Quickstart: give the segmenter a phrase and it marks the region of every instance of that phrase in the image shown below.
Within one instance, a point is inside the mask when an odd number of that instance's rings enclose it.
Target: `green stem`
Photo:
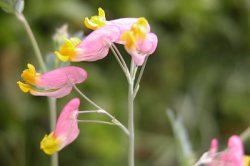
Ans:
[[[111,46],[111,48],[113,48],[121,62],[125,68],[128,73],[128,68],[125,61],[122,56],[115,44],[112,43]]]
[[[43,73],[47,71],[46,66],[43,59],[42,55],[37,42],[33,33],[25,17],[22,13],[15,13],[16,17],[24,27],[24,28],[26,31],[30,40],[35,53],[36,58],[37,58],[39,65]],[[51,130],[54,130],[56,122],[56,99],[48,97],[49,106],[50,110],[50,126]],[[55,153],[51,158],[51,166],[58,166],[58,153]]]
[[[128,79],[130,79],[129,75],[129,71],[127,66],[123,58],[118,50],[114,44],[113,45],[112,43],[110,48],[118,62],[118,63],[122,69],[126,77],[128,82],[131,81]]]
[[[129,136],[129,149],[128,153],[129,157],[129,166],[134,166],[134,110],[133,106],[134,102],[133,88],[133,84],[132,81],[129,85],[128,102],[128,127],[130,135]]]
[[[132,59],[131,63],[130,72],[130,78],[131,78],[129,83],[128,98],[128,127],[130,135],[129,136],[129,143],[128,156],[128,160],[129,166],[134,166],[134,81],[136,73],[136,67]]]
[[[126,135],[130,135],[130,134],[127,128],[119,121],[112,115],[103,109],[90,99],[84,94],[73,84],[72,83],[73,88],[78,92],[81,97],[82,97],[90,103],[99,110],[95,111],[98,113],[102,113],[109,117],[110,119],[111,117],[112,123],[113,123],[119,127],[119,128],[123,130]]]
[[[48,97],[48,101],[50,110],[50,128],[52,132],[55,129],[56,123],[57,114],[56,109],[57,111],[56,106],[56,98],[52,98]],[[51,158],[51,166],[58,166],[59,164],[58,165],[59,160],[58,153],[56,153],[52,155]]]
[[[249,127],[244,131],[243,132],[240,136],[240,137],[243,142],[247,141],[248,138],[249,140],[250,134],[250,127]]]
[[[37,59],[42,71],[45,72],[46,72],[46,67],[44,61],[42,57],[42,55],[37,42],[31,29],[25,17],[22,13],[15,13],[16,16],[19,21],[21,22],[25,29],[28,35],[30,40],[35,53],[35,55]]]
[[[78,122],[83,123],[97,123],[111,125],[117,125],[111,122],[104,121],[98,120],[78,120]]]
[[[143,65],[141,69],[138,77],[136,83],[134,87],[135,87],[134,90],[134,98],[135,98],[139,89],[141,79],[144,72],[148,57],[149,56],[147,56]]]

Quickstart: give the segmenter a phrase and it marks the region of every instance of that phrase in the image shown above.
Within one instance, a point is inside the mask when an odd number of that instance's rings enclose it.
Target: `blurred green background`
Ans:
[[[49,53],[55,51],[52,37],[58,27],[67,22],[70,34],[78,32],[90,33],[82,24],[84,17],[89,17],[96,14],[98,7],[102,7],[106,12],[107,20],[125,17],[146,17],[150,23],[152,31],[158,35],[159,42],[157,50],[154,54],[150,56],[136,101],[135,111],[136,141],[136,166],[153,166],[182,165],[183,156],[166,113],[166,109],[170,108],[180,116],[190,139],[195,158],[196,159],[209,148],[210,140],[215,137],[220,139],[221,149],[225,148],[226,140],[230,135],[242,133],[250,124],[250,0],[244,0],[146,0],[34,0],[26,0],[24,14],[33,30],[44,56]],[[31,44],[22,25],[18,22],[14,15],[8,14],[0,9],[0,68],[0,89],[0,166],[40,166],[49,165],[50,158],[39,149],[39,144],[44,135],[50,132],[49,125],[49,115],[46,97],[35,97],[21,92],[15,83],[20,79],[21,71],[26,68],[26,63],[32,63],[38,66]],[[97,166],[127,166],[127,138],[117,127],[94,124],[80,124],[81,133],[77,140],[60,152],[60,166],[76,165]],[[81,66],[88,71],[89,77],[79,88],[87,95],[125,124],[127,123],[127,86],[125,78],[114,57],[111,54],[104,59],[94,63],[72,63]],[[79,95],[73,91],[70,96],[58,100],[58,113],[71,98]],[[81,110],[94,108],[85,100],[81,100]],[[125,53],[123,47],[119,47],[125,59],[129,62],[130,56]],[[81,115],[80,119],[94,119],[100,117]],[[245,151],[250,153],[249,139],[245,144]]]

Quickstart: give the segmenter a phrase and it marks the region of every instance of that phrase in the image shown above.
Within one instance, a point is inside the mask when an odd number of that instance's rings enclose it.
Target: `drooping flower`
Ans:
[[[79,133],[80,132],[78,127],[77,118],[80,102],[79,98],[75,98],[70,101],[67,104],[63,109],[57,121],[56,125],[55,130],[50,133],[49,135],[45,135],[40,144],[40,147],[46,154],[51,155],[60,150],[66,146],[71,143],[78,137]]]
[[[29,93],[36,96],[46,96],[58,98],[68,95],[71,92],[73,84],[77,84],[83,82],[87,77],[87,72],[83,69],[79,67],[69,66],[56,69],[43,74],[37,73],[35,67],[31,64],[27,64],[28,69],[24,70],[21,76],[24,81],[24,83],[20,81],[17,82],[17,83],[22,91],[26,93],[30,92]]]
[[[71,61],[75,62],[82,61],[95,61],[104,58],[108,53],[111,42],[112,43],[119,39],[120,31],[118,27],[116,26],[104,26],[94,31],[81,41],[78,39],[73,38],[69,40],[65,38],[65,44],[59,49],[60,50],[55,52],[55,54],[60,60],[65,61]]]
[[[143,64],[146,57],[154,52],[156,48],[158,41],[157,36],[153,33],[150,32],[150,27],[146,19],[144,18],[140,18],[132,25],[130,30],[122,34],[121,39],[122,40],[124,41],[125,48],[127,51],[132,57],[135,63],[135,64],[139,66]]]
[[[71,39],[65,39],[65,44],[58,50],[60,51],[55,51],[55,55],[62,61],[95,61],[103,58],[107,56],[111,43],[124,44],[127,51],[132,57],[137,65],[142,65],[144,61],[145,57],[151,54],[155,51],[157,44],[158,40],[155,34],[150,32],[150,26],[145,18],[124,18],[107,21],[105,17],[105,12],[99,7],[97,16],[93,16],[89,19],[90,18],[85,18],[84,23],[86,26],[94,31],[81,41],[78,39],[73,38]]]

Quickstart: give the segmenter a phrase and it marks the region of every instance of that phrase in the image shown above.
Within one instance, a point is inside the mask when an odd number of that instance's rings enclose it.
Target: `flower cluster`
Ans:
[[[233,166],[248,166],[249,164],[249,156],[244,155],[243,143],[242,142],[239,136],[235,135],[232,135],[228,140],[228,144],[226,150],[219,152],[218,151],[218,143],[217,139],[213,139],[211,142],[210,150],[202,156],[200,160],[196,163],[197,166],[201,165],[214,166],[224,166],[228,165]]]
[[[100,8],[97,10],[99,11],[98,16],[94,16],[90,18],[85,18],[84,22],[86,26],[94,31],[88,35],[85,39],[81,41],[82,40],[76,38],[66,39],[64,45],[57,51],[55,53],[58,58],[63,61],[71,61],[75,62],[84,61],[94,61],[99,60],[107,56],[109,51],[110,45],[113,43],[123,44],[128,52],[132,57],[135,63],[135,64],[139,66],[143,64],[145,57],[153,53],[155,50],[158,42],[156,34],[150,32],[150,26],[145,18],[125,18],[106,21],[105,12]]]
[[[144,18],[125,18],[106,21],[105,12],[99,7],[97,16],[93,16],[90,18],[85,18],[84,21],[85,26],[93,30],[91,33],[82,40],[77,38],[64,39],[64,42],[58,50],[54,52],[56,57],[63,62],[69,61],[68,62],[93,61],[100,60],[108,55],[109,50],[113,43],[124,45],[126,51],[130,54],[135,65],[140,66],[144,63],[145,58],[154,52],[157,46],[158,39],[156,35],[151,32],[149,22]],[[21,75],[23,82],[19,81],[17,83],[22,91],[37,96],[45,96],[59,98],[66,96],[71,92],[74,85],[81,83],[87,79],[87,72],[82,68],[74,66],[61,67],[44,73],[38,73],[32,64],[28,64],[26,69]],[[44,137],[40,145],[41,148],[45,153],[50,155],[60,150],[75,140],[79,134],[79,130],[77,124],[77,117],[80,103],[80,99],[74,98],[63,109],[59,117],[54,131]]]

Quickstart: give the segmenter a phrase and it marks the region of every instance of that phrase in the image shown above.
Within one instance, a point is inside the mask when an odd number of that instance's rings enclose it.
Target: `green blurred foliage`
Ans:
[[[190,138],[193,149],[197,158],[208,149],[211,138],[216,137],[220,139],[223,148],[228,137],[233,134],[239,134],[250,125],[250,21],[250,4],[248,0],[227,0],[223,1],[211,0],[118,0],[114,1],[108,0],[38,0],[34,1],[28,0],[25,3],[24,13],[32,28],[44,55],[54,51],[52,37],[56,29],[67,22],[71,34],[80,31],[86,34],[90,32],[82,24],[83,18],[96,14],[98,6],[106,11],[107,19],[112,19],[124,17],[147,17],[153,31],[158,35],[159,41],[157,52],[150,56],[136,101],[135,113],[136,125],[136,165],[151,166],[180,165],[179,154],[171,126],[165,112],[166,108],[172,108],[181,116]],[[0,98],[0,165],[11,166],[48,165],[50,158],[39,149],[39,144],[45,133],[49,132],[49,116],[46,97],[35,97],[22,93],[15,84],[20,78],[20,74],[28,62],[37,65],[31,45],[22,26],[13,15],[8,14],[1,10],[0,15],[1,24],[0,29],[0,53],[1,59]],[[93,124],[80,124],[81,133],[78,139],[60,152],[60,165],[119,166],[127,165],[127,138],[118,128]],[[72,63],[83,67],[89,72],[89,79],[79,87],[91,98],[125,124],[127,123],[126,101],[127,97],[127,87],[125,78],[113,56],[109,55],[106,59],[93,63]],[[58,100],[58,114],[68,100],[78,95],[74,92],[69,96]],[[82,100],[81,110],[92,108],[86,101]],[[82,119],[103,118],[95,115],[87,116],[80,115]],[[125,53],[123,47],[119,47],[126,60],[129,61],[130,56]],[[245,143],[246,153],[250,153],[249,143]]]

